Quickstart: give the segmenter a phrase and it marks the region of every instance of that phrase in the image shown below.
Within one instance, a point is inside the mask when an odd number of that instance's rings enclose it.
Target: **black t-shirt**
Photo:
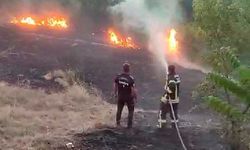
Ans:
[[[123,73],[118,75],[117,75],[115,79],[115,83],[117,84],[118,88],[118,97],[119,99],[123,99],[128,100],[133,98],[132,96],[132,92],[131,87],[134,87],[135,85],[134,79],[131,75]]]

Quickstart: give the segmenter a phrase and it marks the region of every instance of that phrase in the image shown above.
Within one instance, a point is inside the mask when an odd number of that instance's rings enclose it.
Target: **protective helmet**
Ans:
[[[168,73],[171,74],[175,74],[175,66],[173,65],[169,65],[168,68]]]

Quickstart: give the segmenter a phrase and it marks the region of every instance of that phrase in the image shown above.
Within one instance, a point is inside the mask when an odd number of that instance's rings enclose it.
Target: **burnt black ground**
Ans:
[[[112,104],[115,101],[111,98],[112,86],[115,75],[121,71],[121,66],[124,61],[129,61],[132,66],[132,73],[136,80],[137,87],[139,94],[139,102],[136,107],[142,111],[137,111],[135,119],[135,127],[129,134],[126,129],[116,129],[108,127],[94,131],[88,134],[77,134],[73,142],[77,147],[77,149],[98,149],[102,150],[111,149],[153,149],[157,150],[174,149],[181,149],[180,144],[175,132],[171,129],[167,129],[159,132],[155,126],[157,118],[157,112],[159,105],[159,99],[163,92],[165,72],[164,68],[156,61],[151,53],[146,50],[136,50],[116,48],[103,44],[97,44],[94,37],[82,39],[70,37],[68,34],[59,33],[51,33],[49,36],[43,32],[30,32],[19,30],[15,30],[0,27],[0,53],[4,54],[4,57],[0,59],[0,80],[5,81],[12,84],[16,84],[23,80],[29,80],[32,88],[41,88],[53,90],[59,88],[52,82],[46,81],[41,77],[50,71],[58,69],[66,70],[67,69],[72,69],[78,73],[84,81],[98,88],[103,93],[103,97]],[[180,115],[185,128],[181,129],[185,142],[189,149],[215,149],[213,150],[227,149],[220,146],[222,142],[213,128],[205,127],[208,119],[215,119],[206,111],[202,111],[190,113],[189,110],[196,104],[191,99],[191,94],[196,85],[203,79],[204,75],[199,71],[185,69],[178,66],[177,69],[182,79],[181,94]]]
[[[139,129],[133,129],[133,131],[128,131],[130,130],[125,129],[105,128],[89,134],[79,134],[75,136],[77,142],[74,142],[76,149],[88,150],[86,149],[93,150],[105,150],[109,149],[116,150],[126,150],[130,149],[135,150],[181,150],[182,148],[181,144],[177,140],[178,138],[176,134],[175,130],[171,129],[159,130],[149,127],[143,130]],[[183,138],[186,144],[188,149],[197,150],[203,150],[210,149],[217,150],[226,149],[218,142],[219,138],[213,139],[217,134],[215,131],[210,131],[206,132],[196,128],[194,132],[192,129],[186,129],[182,130]],[[62,147],[61,149],[66,149]]]

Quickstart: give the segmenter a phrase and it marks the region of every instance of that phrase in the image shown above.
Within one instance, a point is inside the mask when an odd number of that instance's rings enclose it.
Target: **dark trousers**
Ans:
[[[174,122],[174,118],[172,113],[170,104],[168,103],[161,103],[160,107],[161,113],[161,118],[162,120],[166,120],[166,115],[169,111],[170,114],[171,122]],[[175,117],[176,120],[178,120],[178,103],[172,103]]]
[[[133,121],[134,106],[134,102],[131,98],[131,100],[127,100],[119,99],[118,101],[117,108],[116,121],[117,125],[120,125],[120,123],[123,107],[124,109],[124,105],[126,105],[128,109],[128,121],[127,125],[128,127],[132,127]]]

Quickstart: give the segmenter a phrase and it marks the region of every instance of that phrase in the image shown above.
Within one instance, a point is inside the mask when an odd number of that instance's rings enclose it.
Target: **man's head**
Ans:
[[[168,69],[169,74],[176,74],[175,67],[174,65],[170,65],[169,64]]]
[[[125,73],[129,73],[130,71],[130,64],[127,62],[126,61],[123,65],[123,72]]]

